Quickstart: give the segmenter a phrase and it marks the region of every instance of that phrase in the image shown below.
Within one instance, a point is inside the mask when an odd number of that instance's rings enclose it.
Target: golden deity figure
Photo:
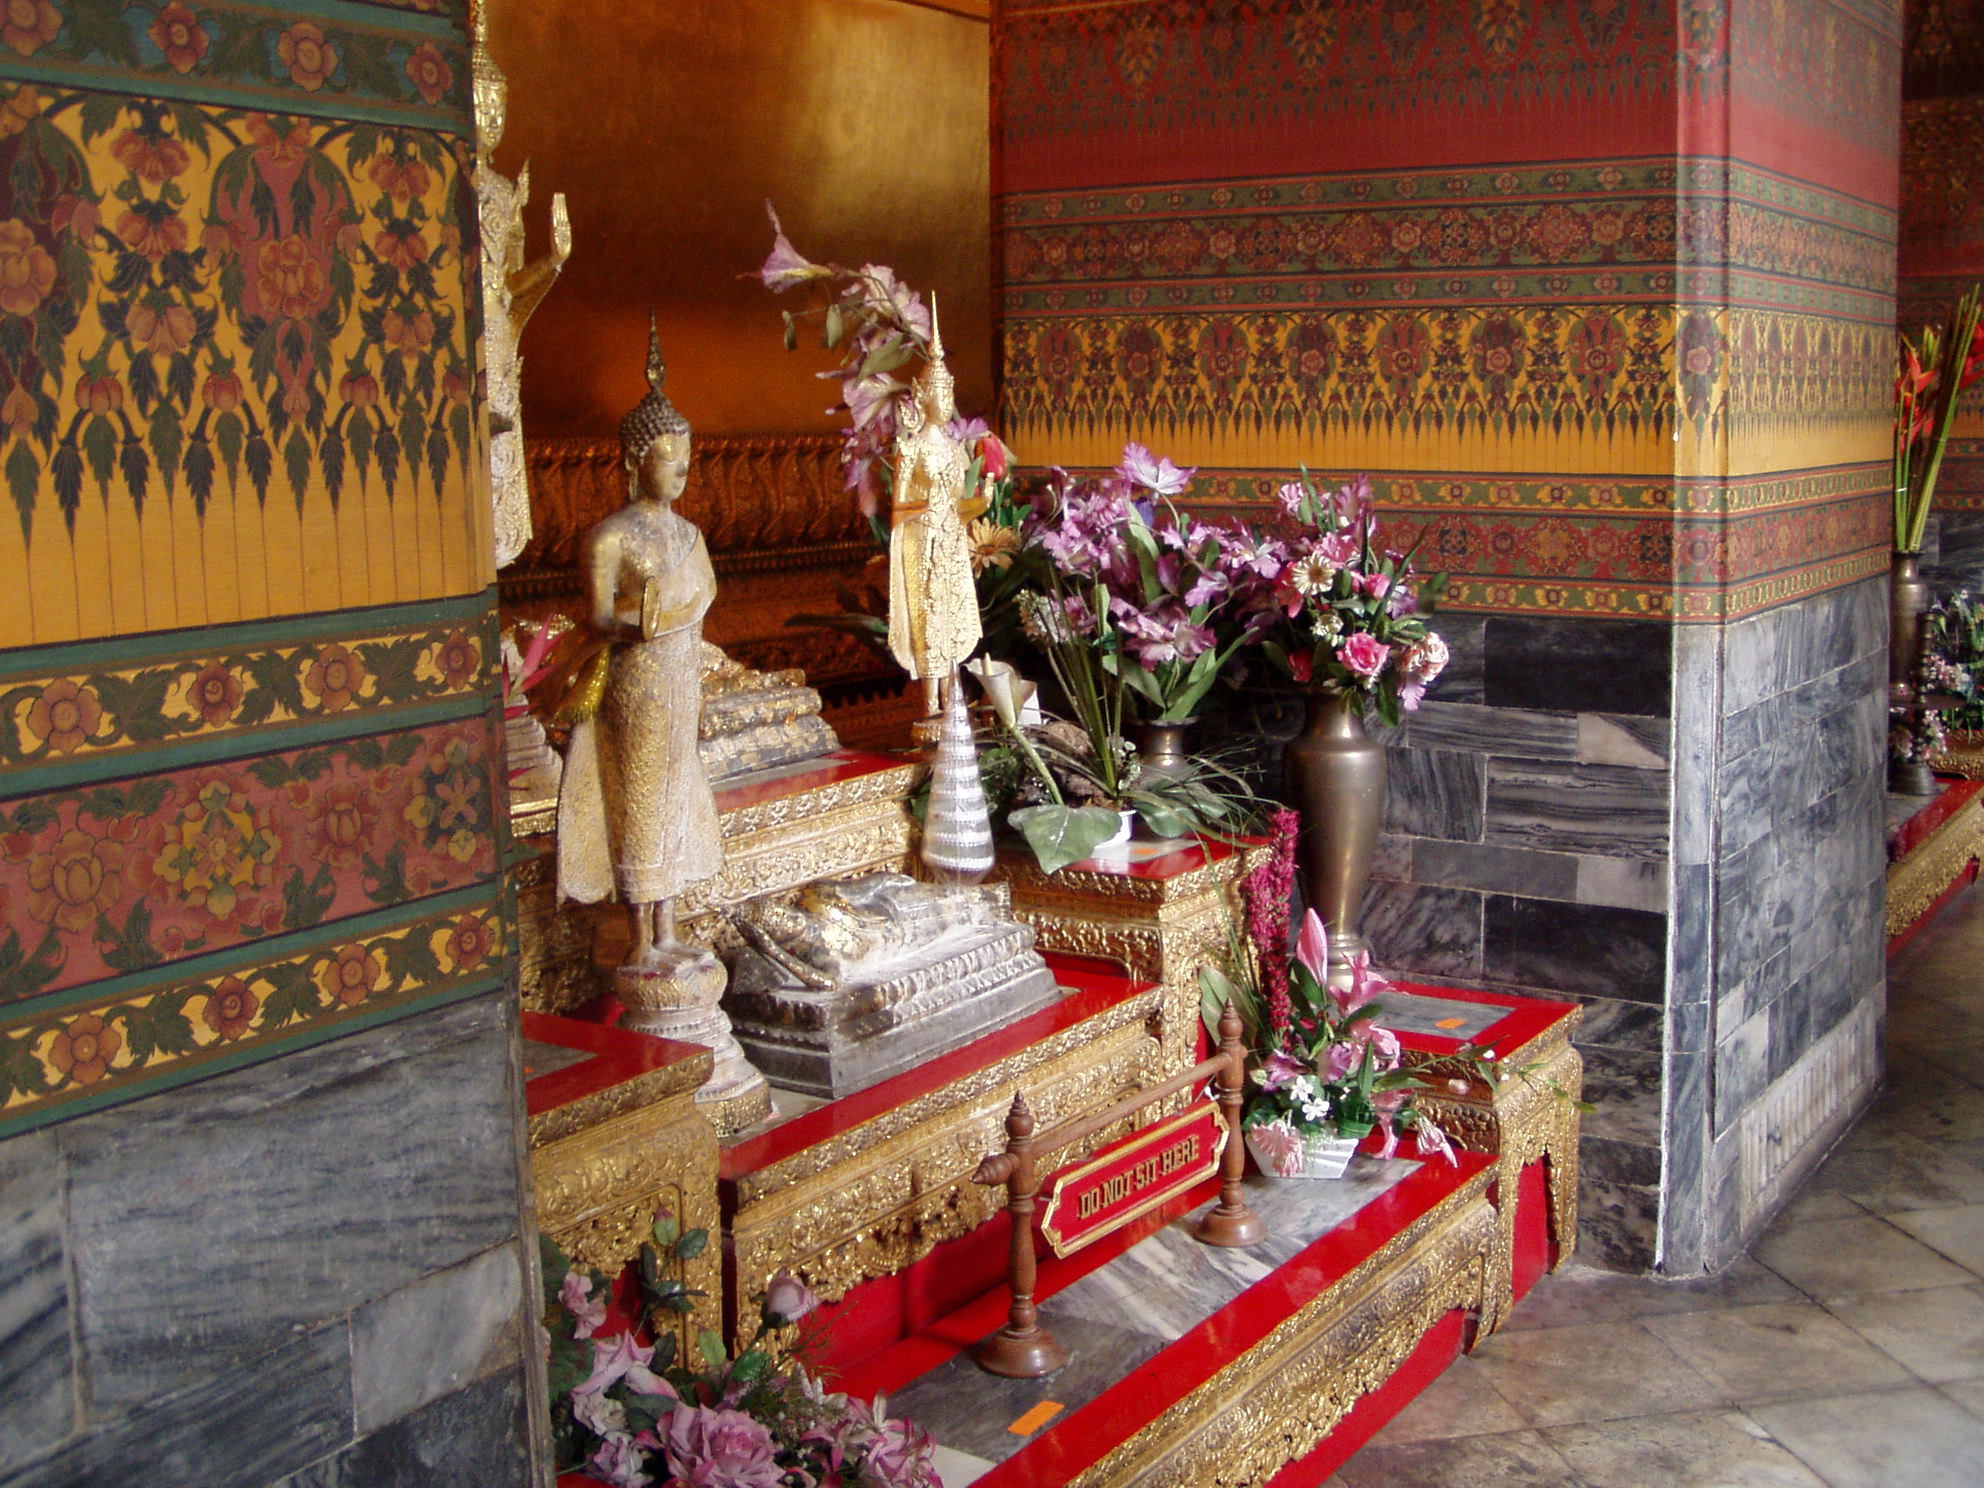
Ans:
[[[704,657],[701,626],[717,590],[713,569],[701,532],[672,508],[686,482],[691,450],[690,426],[662,392],[665,375],[657,334],[651,331],[647,395],[620,427],[629,488],[626,506],[594,526],[584,539],[583,566],[591,625],[602,644],[583,665],[564,714],[575,719],[558,802],[559,895],[589,904],[616,894],[628,907],[632,946],[610,979],[626,1010],[624,1027],[707,1046],[715,1052],[714,1073],[698,1095],[721,1127],[737,1130],[767,1114],[769,1096],[763,1076],[748,1064],[719,1005],[726,979],[721,962],[677,935],[676,900],[685,890],[720,873],[724,862],[719,816],[699,751]]]
[[[966,529],[970,456],[963,442],[946,428],[956,417],[953,380],[946,365],[933,302],[931,349],[902,411],[895,448],[895,471],[889,563],[888,644],[894,657],[923,687],[927,719],[941,713],[939,686],[970,655],[983,636]]]
[[[514,182],[494,169],[491,158],[502,136],[506,119],[507,83],[485,44],[487,0],[476,6],[472,63],[477,149],[473,180],[477,196],[482,253],[481,275],[484,303],[484,361],[489,428],[496,567],[504,567],[520,554],[533,535],[528,480],[521,428],[521,334],[528,319],[556,280],[571,252],[571,228],[563,193],[554,193],[551,210],[553,251],[527,263],[523,211],[531,190],[527,164]]]

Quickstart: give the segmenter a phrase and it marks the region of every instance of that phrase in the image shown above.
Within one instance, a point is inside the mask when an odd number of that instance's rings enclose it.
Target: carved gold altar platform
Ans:
[[[1165,1054],[1152,1030],[1161,990],[1098,965],[1050,955],[1049,964],[1064,992],[1058,1004],[912,1071],[725,1145],[720,1166],[732,1297],[749,1297],[782,1267],[798,1274],[827,1302],[840,1300],[861,1284],[905,1272],[941,1244],[968,1236],[995,1215],[999,1197],[969,1181],[979,1158],[1002,1139],[1002,1121],[1014,1087],[1024,1083],[1044,1123],[1101,1108],[1159,1076]],[[1113,1128],[1083,1150],[1122,1134]]]
[[[1195,1059],[1200,1032],[1199,968],[1221,955],[1226,944],[1229,898],[1236,883],[1256,866],[1268,849],[1263,842],[1137,845],[1126,857],[1081,862],[1053,875],[1043,874],[1029,856],[1008,852],[1001,855],[993,877],[1010,886],[1015,914],[1036,928],[1041,948],[1116,961],[1133,976],[1157,983],[1162,989],[1162,1039],[1166,1074],[1188,1067]]]
[[[687,936],[708,944],[725,944],[730,933],[715,911],[764,894],[797,889],[816,880],[879,870],[902,871],[908,864],[916,825],[904,806],[925,767],[897,757],[846,748],[803,763],[736,777],[716,788],[725,852],[724,871],[687,892],[679,904]],[[520,838],[513,879],[518,899],[521,991],[527,1010],[566,1013],[596,998],[602,988],[592,966],[595,955],[617,962],[625,932],[620,914],[556,905],[555,837],[548,834]]]
[[[1955,888],[1972,876],[1984,846],[1984,778],[1939,779],[1937,796],[1923,799],[1917,808],[1897,825],[1890,835],[1886,922],[1891,954],[1899,949]],[[1935,766],[1940,772],[1944,762],[1939,758]]]
[[[715,1131],[695,1103],[695,1093],[710,1073],[711,1055],[707,1049],[607,1026],[526,1011],[523,1016],[526,1106],[538,1228],[579,1263],[614,1276],[636,1259],[659,1213],[675,1216],[684,1230],[704,1228],[714,1240],[721,1230],[716,1200],[717,1142]],[[684,1283],[708,1294],[711,1317],[721,1305],[722,1274],[715,1243],[685,1263]],[[694,1333],[686,1319],[680,1326],[685,1349]]]

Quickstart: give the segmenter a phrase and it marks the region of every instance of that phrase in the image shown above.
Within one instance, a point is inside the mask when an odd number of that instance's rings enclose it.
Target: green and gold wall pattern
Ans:
[[[458,5],[321,2],[302,10],[227,1],[115,6],[97,0],[19,0],[0,21],[0,404],[0,802],[0,1134],[488,991],[499,984],[510,935],[500,886],[503,784],[486,488],[476,387],[477,306],[466,39]]]

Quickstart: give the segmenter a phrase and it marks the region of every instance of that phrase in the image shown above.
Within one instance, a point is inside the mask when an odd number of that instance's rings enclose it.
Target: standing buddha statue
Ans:
[[[971,654],[983,636],[963,506],[972,494],[964,490],[971,460],[964,444],[946,427],[956,419],[953,379],[946,366],[933,300],[931,350],[901,413],[895,448],[895,470],[889,562],[888,644],[894,657],[923,686],[926,720],[941,715],[940,684]]]
[[[574,723],[558,802],[559,896],[591,904],[614,894],[628,906],[631,950],[609,980],[627,1011],[622,1024],[638,1031],[708,1046],[715,1056],[712,1074],[697,1096],[721,1129],[738,1130],[768,1113],[770,1096],[763,1076],[748,1063],[719,1004],[727,980],[723,967],[708,950],[679,938],[675,900],[686,890],[720,873],[724,862],[719,816],[699,752],[703,665],[702,621],[717,591],[704,537],[673,508],[685,485],[691,450],[690,426],[662,391],[665,373],[657,336],[651,331],[647,395],[620,426],[629,491],[626,505],[594,526],[584,539],[582,564],[591,624],[601,644],[582,668],[564,712]]]
[[[523,212],[531,189],[527,164],[514,182],[494,169],[491,158],[502,137],[506,118],[507,82],[487,48],[487,0],[475,6],[472,61],[477,153],[473,179],[477,197],[482,253],[481,275],[484,303],[484,361],[490,442],[495,562],[499,569],[517,558],[531,538],[532,524],[527,472],[521,431],[519,343],[523,327],[557,278],[571,252],[571,232],[564,194],[554,194],[551,211],[553,251],[527,263]]]

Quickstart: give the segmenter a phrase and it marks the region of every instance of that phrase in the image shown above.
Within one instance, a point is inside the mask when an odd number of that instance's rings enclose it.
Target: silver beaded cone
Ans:
[[[921,856],[941,879],[972,884],[982,879],[994,865],[991,826],[976,749],[962,688],[953,674],[933,766],[929,804],[923,830]]]

